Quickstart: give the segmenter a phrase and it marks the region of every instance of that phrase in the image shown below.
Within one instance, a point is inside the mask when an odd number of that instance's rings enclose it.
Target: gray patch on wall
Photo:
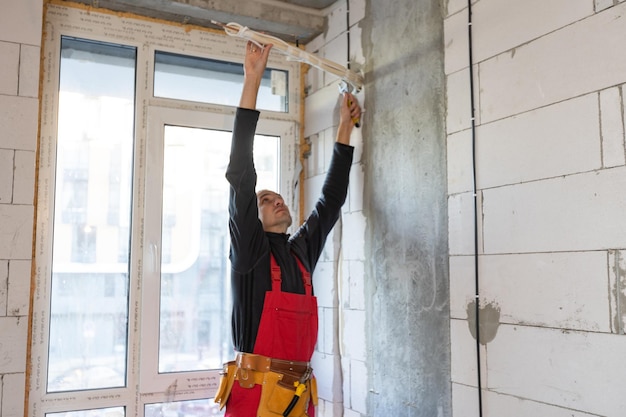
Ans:
[[[493,301],[482,306],[479,305],[478,315],[480,320],[479,331],[479,340],[481,344],[485,345],[495,339],[500,323],[500,312],[501,310],[498,304]],[[476,339],[476,332],[477,328],[476,323],[476,301],[474,300],[469,303],[466,309],[467,313],[469,329],[474,339]]]
[[[612,332],[619,334],[626,334],[626,324],[625,326],[626,317],[626,251],[616,250],[614,251],[609,251],[609,255],[610,279],[609,283],[612,296],[609,301],[612,312]]]

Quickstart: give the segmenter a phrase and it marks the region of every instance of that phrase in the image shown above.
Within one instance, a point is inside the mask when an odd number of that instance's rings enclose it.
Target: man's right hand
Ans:
[[[264,71],[265,71],[270,51],[272,47],[271,44],[260,47],[251,41],[247,42],[244,64],[244,75],[247,77],[262,78]]]
[[[266,68],[269,55],[272,45],[266,45],[262,48],[250,41],[247,42],[244,63],[244,83],[239,107],[251,109],[256,109],[256,103],[258,92],[264,72]]]

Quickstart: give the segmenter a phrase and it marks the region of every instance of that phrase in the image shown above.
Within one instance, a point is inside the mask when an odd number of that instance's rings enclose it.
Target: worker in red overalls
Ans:
[[[256,109],[257,94],[272,45],[261,47],[249,41],[245,52],[243,89],[234,125],[230,161],[225,175],[230,183],[229,222],[231,241],[230,257],[232,268],[231,282],[233,298],[232,333],[236,356],[235,360],[226,364],[215,401],[226,407],[226,417],[314,416],[314,406],[317,402],[316,388],[310,363],[317,339],[318,323],[316,299],[313,294],[311,275],[320,256],[327,237],[338,219],[347,194],[349,175],[354,149],[349,143],[354,121],[360,119],[361,109],[356,99],[349,93],[343,93],[339,110],[340,119],[332,158],[321,194],[306,222],[291,235],[286,233],[293,220],[281,194],[268,190],[255,191],[256,175],[253,162],[253,143],[259,113]]]

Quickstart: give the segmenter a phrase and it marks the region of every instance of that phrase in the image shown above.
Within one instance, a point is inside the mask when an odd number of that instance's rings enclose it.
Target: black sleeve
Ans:
[[[258,214],[257,200],[255,190],[257,178],[253,160],[253,151],[254,137],[259,116],[259,112],[255,110],[237,108],[233,131],[230,159],[226,173],[226,177],[230,185],[229,204],[229,225],[231,240],[231,249],[230,256],[232,268],[239,273],[244,274],[250,271],[259,260],[261,255],[267,251],[269,247]]]
[[[342,207],[346,199],[349,181],[349,175],[353,157],[354,147],[335,142],[331,161],[322,189],[321,194],[312,211],[305,222],[296,232],[292,238],[293,244],[300,256],[306,256],[307,266],[312,273],[324,247],[328,235],[338,220]]]

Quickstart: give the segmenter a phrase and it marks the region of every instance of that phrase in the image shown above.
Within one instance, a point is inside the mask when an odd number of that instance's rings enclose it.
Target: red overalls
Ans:
[[[312,294],[312,286],[310,274],[305,268],[298,257],[294,255],[300,269],[305,288],[305,295],[281,291],[281,271],[273,255],[270,252],[272,291],[266,292],[262,314],[253,353],[277,359],[308,362],[311,358],[315,347],[318,331],[317,299]],[[256,385],[250,389],[242,387],[235,381],[226,406],[225,417],[255,417],[261,394],[261,385]],[[311,401],[307,411],[309,416],[314,417],[314,407]]]

